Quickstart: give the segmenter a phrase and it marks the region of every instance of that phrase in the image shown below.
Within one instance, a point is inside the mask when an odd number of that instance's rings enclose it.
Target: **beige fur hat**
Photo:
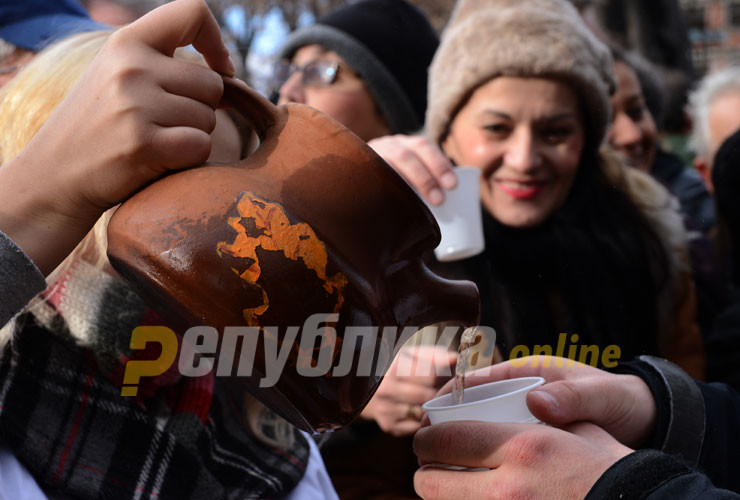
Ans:
[[[565,0],[459,0],[443,34],[439,48],[430,67],[428,107],[426,117],[427,135],[438,144],[443,139],[454,116],[473,91],[484,83],[497,76],[541,76],[561,79],[573,85],[581,100],[585,114],[588,137],[599,145],[603,139],[610,116],[609,98],[616,86],[612,59],[608,48],[591,33],[572,4]]]

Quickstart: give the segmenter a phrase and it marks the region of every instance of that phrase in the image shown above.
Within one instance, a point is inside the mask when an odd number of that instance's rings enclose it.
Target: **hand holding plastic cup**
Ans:
[[[436,206],[429,206],[440,228],[442,237],[439,245],[435,250],[435,255],[439,261],[448,261],[459,260],[479,254],[485,249],[484,244],[480,202],[480,169],[472,167],[456,167],[455,171],[458,181],[457,186],[445,193],[446,198],[442,205]]]
[[[538,419],[531,414],[526,403],[527,393],[545,382],[543,377],[522,377],[483,384],[464,389],[463,402],[455,405],[452,393],[435,398],[422,405],[422,409],[428,414],[432,425],[445,422],[468,420],[502,423],[539,423]]]

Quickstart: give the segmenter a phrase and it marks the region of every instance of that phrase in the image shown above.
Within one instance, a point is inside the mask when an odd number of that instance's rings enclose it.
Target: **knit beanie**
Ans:
[[[442,37],[441,43],[430,68],[429,85],[429,104],[426,117],[427,134],[438,144],[443,140],[454,117],[475,89],[497,76],[557,78],[571,85],[580,99],[584,110],[588,137],[597,148],[603,139],[610,116],[609,97],[616,87],[612,58],[606,46],[596,38],[583,22],[574,6],[566,0],[459,0]]]
[[[335,10],[317,20],[316,24],[298,30],[289,36],[280,54],[281,58],[289,59],[303,46],[317,44],[337,53],[365,82],[382,114],[393,133],[408,133],[416,131],[422,127],[427,103],[427,71],[439,42],[436,33],[423,13],[405,0],[364,0]]]

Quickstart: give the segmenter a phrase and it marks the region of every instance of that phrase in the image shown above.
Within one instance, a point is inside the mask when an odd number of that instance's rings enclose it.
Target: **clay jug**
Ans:
[[[224,100],[248,120],[261,140],[255,153],[233,165],[209,165],[175,173],[157,181],[126,201],[116,212],[108,226],[108,256],[115,269],[168,320],[183,327],[204,325],[215,328],[222,336],[226,327],[240,327],[257,339],[243,344],[253,350],[253,366],[248,375],[236,373],[241,354],[236,353],[232,375],[223,379],[246,390],[297,427],[312,432],[336,428],[351,421],[371,398],[392,358],[414,328],[441,322],[476,325],[479,317],[479,296],[474,283],[443,280],[429,271],[422,261],[422,254],[436,246],[441,234],[429,210],[407,183],[358,137],[330,117],[299,103],[277,107],[239,81],[226,80]],[[287,358],[276,384],[266,380],[266,373],[284,348]]]

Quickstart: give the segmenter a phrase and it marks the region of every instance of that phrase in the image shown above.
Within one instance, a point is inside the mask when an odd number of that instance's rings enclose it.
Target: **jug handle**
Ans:
[[[244,82],[235,78],[224,77],[224,91],[222,99],[222,103],[232,108],[239,113],[250,123],[261,142],[264,140],[268,130],[277,123],[279,115],[278,108],[267,99],[251,88]]]

